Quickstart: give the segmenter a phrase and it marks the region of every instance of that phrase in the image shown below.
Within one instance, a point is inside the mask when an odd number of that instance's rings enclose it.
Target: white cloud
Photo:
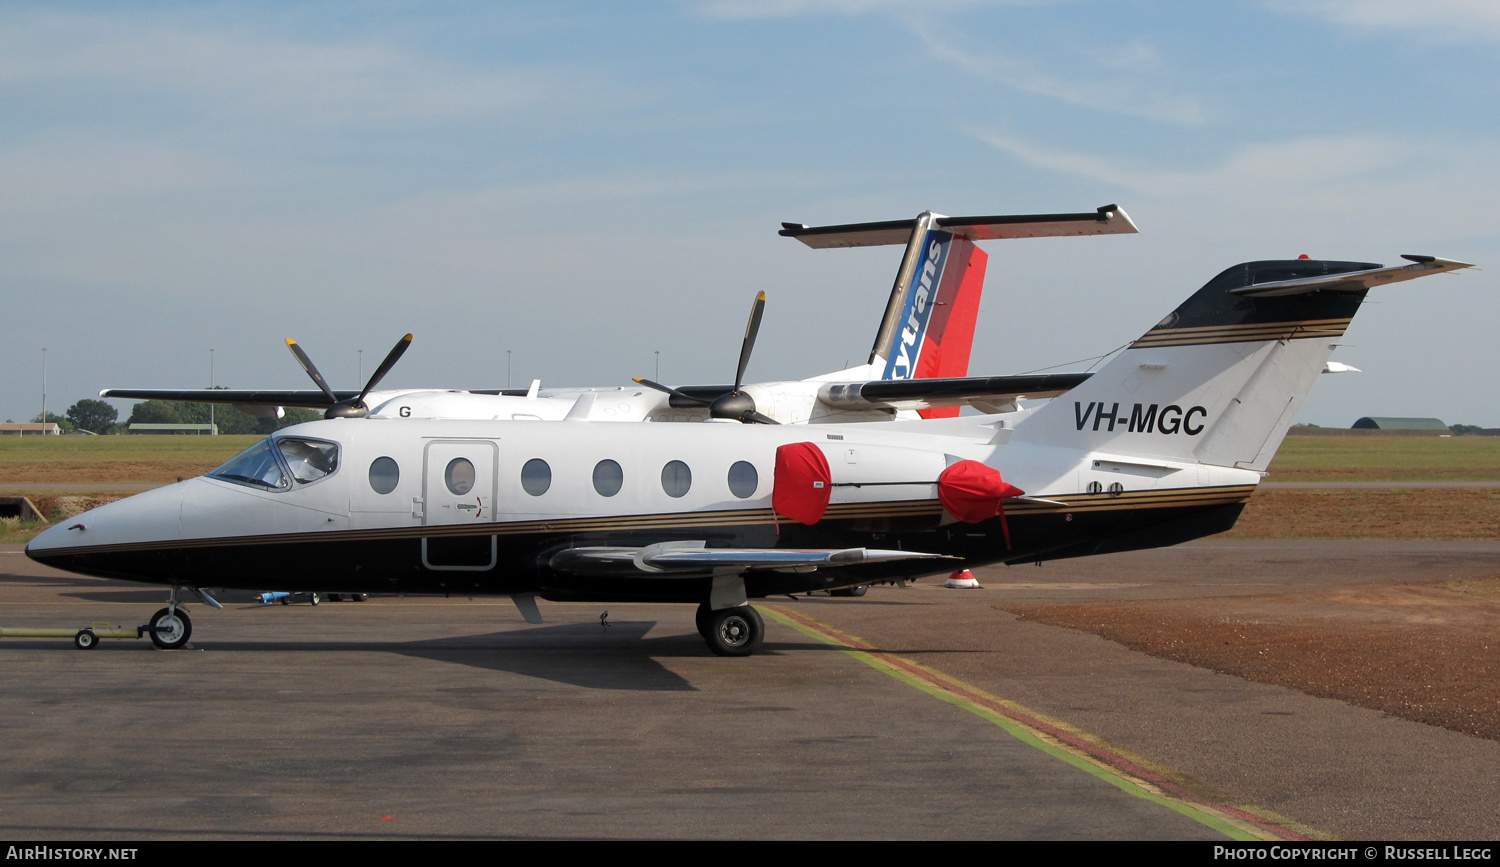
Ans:
[[[709,17],[740,19],[838,15],[859,15],[881,13],[903,14],[913,12],[913,4],[908,0],[709,0],[694,4],[696,13]],[[985,3],[1005,2],[1009,5],[1038,5],[1046,0],[950,0],[942,6],[954,8]],[[930,12],[936,4],[923,4],[922,9]]]
[[[1454,41],[1489,40],[1500,39],[1500,4],[1492,0],[1425,0],[1418,2],[1406,0],[1272,0],[1266,4],[1276,11],[1297,15],[1312,15],[1338,24],[1365,29],[1391,29],[1422,32],[1426,35]]]
[[[1021,91],[1058,100],[1075,106],[1189,127],[1199,126],[1206,122],[1208,113],[1195,97],[1161,92],[1130,77],[1127,70],[1157,66],[1155,51],[1139,41],[1113,52],[1094,51],[1094,60],[1112,73],[1090,79],[1065,79],[1043,71],[1029,61],[1002,51],[992,51],[983,55],[966,51],[936,36],[923,25],[912,26],[937,60],[955,65],[969,74],[1000,83]]]
[[[473,68],[378,42],[321,42],[271,36],[243,27],[200,27],[128,16],[39,15],[15,18],[0,27],[0,87],[33,89],[54,84],[75,87],[82,83],[97,94],[130,94],[146,101],[185,96],[198,99],[206,111],[225,114],[250,113],[310,123],[372,122],[385,124],[479,117],[522,107],[542,107],[621,100],[619,89],[561,68]]]
[[[1139,168],[1108,157],[1044,147],[1001,134],[974,133],[981,140],[1032,165],[1099,181],[1139,193],[1169,198],[1233,190],[1327,184],[1394,170],[1431,154],[1432,147],[1390,139],[1362,135],[1309,139],[1244,146],[1217,164],[1197,170]]]
[[[1196,98],[1169,93],[1139,81],[1142,75],[1157,72],[1162,64],[1155,48],[1139,39],[1106,48],[1070,46],[1101,71],[1094,79],[1064,78],[1046,71],[1016,53],[994,48],[983,54],[961,48],[953,40],[939,37],[933,28],[940,27],[944,12],[981,5],[1026,6],[1073,5],[1078,0],[954,0],[945,4],[913,4],[907,0],[711,0],[697,5],[696,12],[709,17],[745,19],[838,15],[849,16],[881,14],[901,23],[922,41],[935,60],[955,67],[972,76],[1075,106],[1190,127],[1205,124],[1208,114]]]

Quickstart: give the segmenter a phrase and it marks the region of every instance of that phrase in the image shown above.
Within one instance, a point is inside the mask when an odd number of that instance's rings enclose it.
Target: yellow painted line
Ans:
[[[1156,763],[1113,746],[1102,739],[1012,701],[995,696],[933,668],[884,651],[866,641],[802,614],[774,605],[759,606],[779,622],[843,651],[868,665],[937,698],[964,709],[996,725],[1019,740],[1107,782],[1125,792],[1173,810],[1239,841],[1320,839],[1328,836],[1265,810],[1248,805],[1209,804],[1175,778],[1181,777]]]

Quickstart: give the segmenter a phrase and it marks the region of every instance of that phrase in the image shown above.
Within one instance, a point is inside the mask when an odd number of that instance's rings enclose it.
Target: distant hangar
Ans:
[[[1359,430],[1392,430],[1437,431],[1444,433],[1449,433],[1449,427],[1442,420],[1435,418],[1370,417],[1362,417],[1352,425],[1352,429]]]

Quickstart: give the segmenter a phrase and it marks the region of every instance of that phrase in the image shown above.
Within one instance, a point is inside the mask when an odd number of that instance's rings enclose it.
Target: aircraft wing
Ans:
[[[833,567],[911,559],[942,559],[944,555],[907,551],[858,548],[832,549],[805,549],[707,548],[705,541],[687,541],[659,543],[644,547],[580,547],[563,550],[552,557],[549,564],[554,570],[583,575],[616,574],[625,571],[658,575],[665,578],[695,576],[717,569],[729,568],[743,571],[773,569]]]
[[[1112,203],[1093,212],[1061,214],[954,217],[935,217],[934,225],[946,232],[973,241],[1003,239],[1120,234],[1137,233],[1137,228],[1126,213]],[[784,223],[779,235],[794,238],[815,249],[908,244],[918,220],[904,220],[811,227],[800,224]]]
[[[1229,290],[1230,294],[1254,297],[1268,297],[1304,294],[1321,291],[1360,291],[1381,285],[1475,266],[1470,264],[1431,256],[1402,255],[1413,264],[1254,284]]]
[[[101,397],[122,399],[212,403],[251,406],[283,406],[325,409],[333,404],[322,391],[308,390],[284,391],[215,389],[185,390],[158,389],[105,389],[100,392]],[[359,397],[360,391],[333,391],[338,401]]]
[[[836,384],[826,387],[820,397],[825,403],[842,408],[859,408],[920,409],[968,404],[982,409],[1011,403],[1018,399],[1038,399],[1055,397],[1070,390],[1089,378],[1091,373],[1053,373],[1004,376],[871,381],[840,386]]]

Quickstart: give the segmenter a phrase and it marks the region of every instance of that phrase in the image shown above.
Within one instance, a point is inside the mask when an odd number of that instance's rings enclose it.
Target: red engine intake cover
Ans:
[[[948,467],[938,478],[938,497],[948,512],[962,522],[977,523],[990,518],[1001,512],[1001,501],[1006,498],[1021,496],[1023,491],[1003,481],[999,471],[982,463],[971,460],[965,460]]]
[[[774,473],[773,494],[773,508],[775,512],[804,524],[815,524],[822,518],[828,507],[831,495],[831,468],[821,449],[811,442],[785,444],[777,449]]]

